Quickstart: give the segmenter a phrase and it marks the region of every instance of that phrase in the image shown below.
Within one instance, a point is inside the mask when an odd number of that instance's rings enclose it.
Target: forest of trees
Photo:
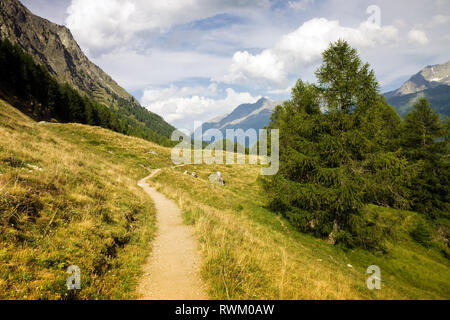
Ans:
[[[96,102],[91,98],[81,94],[68,84],[60,84],[47,70],[44,66],[35,63],[32,57],[23,51],[18,45],[14,45],[7,39],[0,39],[0,93],[13,105],[38,120],[46,120],[55,119],[61,122],[71,122],[99,126],[121,133],[138,137],[163,145],[170,146],[174,144],[170,140],[171,126],[162,126],[163,121],[159,116],[151,114],[144,108],[131,101],[117,97],[120,107],[120,112]]]
[[[262,180],[269,197],[271,209],[284,215],[299,231],[311,233],[319,237],[328,237],[330,243],[340,243],[348,247],[364,247],[370,249],[378,249],[379,232],[371,221],[366,221],[362,212],[368,204],[420,212],[426,221],[437,222],[449,226],[450,213],[449,196],[449,162],[448,151],[449,125],[448,117],[444,122],[437,113],[432,110],[426,99],[419,99],[412,110],[403,121],[397,113],[380,94],[377,80],[369,65],[361,62],[357,52],[344,40],[332,44],[323,54],[323,63],[316,72],[317,84],[309,84],[299,80],[293,89],[291,99],[276,108],[272,116],[271,127],[280,129],[280,170],[277,175]]]

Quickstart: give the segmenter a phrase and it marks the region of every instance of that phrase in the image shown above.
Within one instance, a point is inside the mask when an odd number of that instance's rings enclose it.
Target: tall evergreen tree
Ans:
[[[357,52],[344,41],[338,41],[330,46],[323,54],[323,65],[316,71],[317,85],[304,83],[300,79],[292,92],[292,98],[276,109],[273,115],[271,127],[280,128],[280,170],[277,175],[265,181],[264,185],[269,195],[272,208],[282,213],[296,226],[302,231],[311,232],[319,236],[329,236],[331,242],[341,241],[351,245],[356,244],[352,236],[355,232],[354,227],[357,223],[360,211],[366,204],[372,202],[385,205],[408,207],[404,196],[407,191],[402,186],[407,177],[405,171],[408,162],[387,148],[400,123],[400,119],[379,95],[377,82],[374,74],[368,64],[363,64],[358,56]]]
[[[420,98],[415,104],[413,108],[407,115],[402,125],[401,145],[403,153],[411,162],[415,170],[415,177],[411,184],[413,205],[413,209],[426,213],[430,217],[434,218],[442,212],[447,216],[450,211],[449,201],[450,187],[450,166],[448,154],[448,122],[444,125],[438,113],[432,110],[428,101],[426,98]]]

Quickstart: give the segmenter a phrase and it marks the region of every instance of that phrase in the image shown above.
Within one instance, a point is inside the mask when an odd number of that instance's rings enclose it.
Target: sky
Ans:
[[[192,129],[194,121],[206,121],[228,113],[242,103],[252,103],[265,96],[279,102],[289,99],[291,88],[298,79],[315,82],[314,72],[321,62],[321,53],[333,41],[344,39],[359,51],[362,60],[369,63],[374,70],[380,83],[382,92],[398,89],[403,82],[426,66],[447,62],[450,58],[450,0],[444,0],[195,0],[170,0],[164,1],[128,0],[21,0],[33,13],[68,27],[86,55],[140,101],[147,108],[180,129]]]

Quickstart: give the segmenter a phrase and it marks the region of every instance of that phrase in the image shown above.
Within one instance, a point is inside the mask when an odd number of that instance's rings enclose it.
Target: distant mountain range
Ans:
[[[428,66],[412,77],[398,89],[384,94],[389,104],[395,107],[399,114],[403,117],[410,111],[416,100],[420,97],[426,97],[430,102],[433,109],[444,116],[450,116],[450,61],[444,64]],[[234,109],[231,113],[204,123],[202,129],[204,134],[208,129],[217,129],[221,131],[224,137],[227,129],[242,129],[245,131],[252,128],[258,130],[263,128],[269,124],[271,115],[275,107],[281,102],[275,102],[267,98],[263,98],[253,104],[243,104]],[[204,140],[209,142],[209,137],[205,135]]]
[[[212,120],[203,124],[203,133],[210,129],[217,129],[221,131],[224,137],[226,136],[226,130],[231,129],[235,130],[240,129],[246,131],[249,129],[255,129],[259,136],[259,129],[263,128],[269,124],[272,112],[279,103],[266,98],[262,98],[255,103],[251,104],[244,104],[240,105],[229,114]],[[251,145],[255,142],[246,143],[247,147],[249,143]],[[209,140],[207,136],[203,140]]]
[[[389,104],[395,107],[399,114],[403,117],[410,111],[416,100],[420,97],[425,97],[430,101],[432,108],[443,116],[450,116],[450,61],[444,64],[428,66],[412,77],[398,89],[384,94]],[[272,112],[279,103],[266,98],[263,98],[252,104],[244,104],[240,105],[229,114],[223,116],[204,123],[202,127],[203,133],[210,129],[216,129],[220,130],[225,138],[227,129],[242,129],[245,131],[252,128],[258,131],[269,124]],[[206,135],[202,139],[209,142],[211,139]],[[255,141],[247,141],[246,146],[252,145]]]
[[[67,83],[96,101],[114,109],[117,113],[126,118],[131,126],[140,126],[169,138],[174,128],[159,116],[150,112],[139,104],[126,90],[121,87],[106,73],[88,59],[82,51],[69,30],[64,26],[58,25],[33,14],[17,0],[0,0],[0,38],[5,38],[18,45],[25,51],[30,54],[37,63],[44,65],[49,72],[61,83]]]
[[[398,89],[384,94],[390,104],[395,107],[401,116],[404,117],[412,107],[415,101],[420,97],[425,97],[430,101],[432,108],[442,115],[445,116],[450,116],[450,61],[447,62],[439,65],[428,66],[421,70],[420,72],[413,76]]]
[[[428,66],[412,77],[398,89],[384,94],[389,104],[395,107],[399,114],[403,117],[410,111],[416,100],[420,97],[426,97],[430,102],[433,109],[443,116],[450,116],[450,61],[444,64]],[[252,128],[258,131],[269,124],[272,112],[279,103],[266,98],[263,98],[252,104],[243,104],[234,109],[231,113],[204,123],[202,127],[203,133],[210,129],[216,129],[220,130],[225,138],[227,129],[242,129],[245,131]],[[204,141],[210,141],[210,136],[204,136]],[[254,144],[253,142],[247,143],[246,146]]]

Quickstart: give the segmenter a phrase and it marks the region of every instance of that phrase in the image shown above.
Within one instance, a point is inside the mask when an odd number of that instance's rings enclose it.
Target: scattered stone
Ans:
[[[327,239],[328,244],[332,245],[336,245],[337,240],[336,237],[336,236],[339,231],[339,229],[336,221],[334,222],[333,231],[329,234],[328,241]]]
[[[198,178],[198,175],[194,172],[192,172],[191,176],[195,178]]]
[[[209,177],[209,180],[213,183],[217,185],[224,186],[225,184],[225,182],[222,176],[221,172],[214,172],[216,173],[212,173]]]
[[[185,176],[186,175],[189,175],[189,172],[188,171],[184,171]]]
[[[44,121],[40,121],[39,124],[46,124],[48,122]]]
[[[350,264],[347,264],[347,267],[352,268],[354,267]]]
[[[153,155],[158,156],[158,153],[154,151],[149,151],[148,154],[152,154]]]
[[[336,243],[336,238],[334,233],[332,231],[329,235],[327,242],[327,243],[331,245],[335,245]]]
[[[42,171],[42,168],[39,167],[31,164],[26,164],[26,167],[30,169],[30,171],[36,171],[34,170],[41,171]]]

